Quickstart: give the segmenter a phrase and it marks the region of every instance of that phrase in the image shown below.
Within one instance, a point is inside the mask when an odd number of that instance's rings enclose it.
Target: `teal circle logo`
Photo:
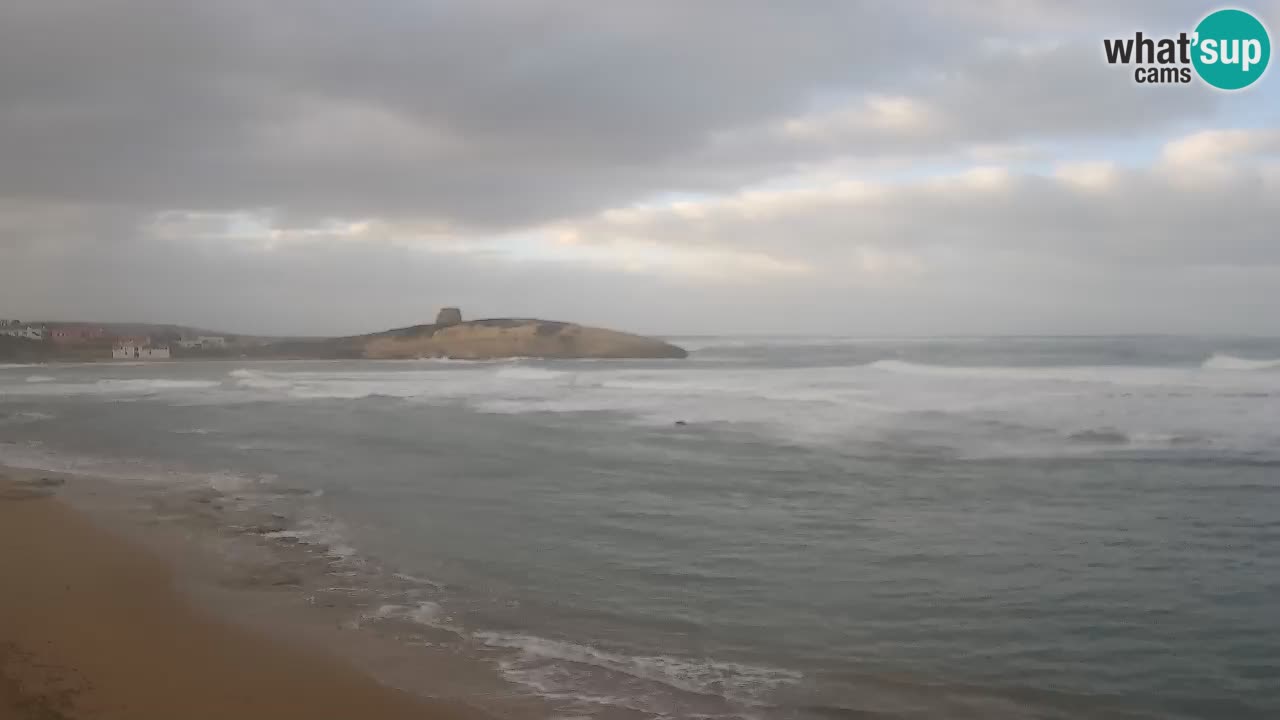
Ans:
[[[1265,72],[1270,56],[1270,40],[1265,26],[1250,13],[1236,9],[1222,9],[1209,14],[1196,27],[1192,62],[1199,76],[1208,84],[1221,90],[1237,90],[1255,83]]]

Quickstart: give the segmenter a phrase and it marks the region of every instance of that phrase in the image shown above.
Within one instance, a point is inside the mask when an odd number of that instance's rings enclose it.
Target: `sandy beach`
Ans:
[[[55,497],[56,476],[0,468],[0,672],[0,718],[20,720],[178,720],[371,718],[406,719],[477,717],[471,710],[425,701],[382,685],[337,661],[221,622],[195,610],[174,587],[172,570],[156,555],[99,527]]]

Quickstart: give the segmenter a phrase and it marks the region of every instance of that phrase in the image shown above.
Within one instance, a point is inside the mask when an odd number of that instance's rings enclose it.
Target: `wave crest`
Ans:
[[[571,688],[580,690],[582,681],[599,678],[591,670],[574,672],[572,666],[585,666],[660,685],[683,692],[719,697],[732,701],[752,704],[763,701],[767,694],[782,687],[796,684],[804,678],[801,673],[790,670],[706,659],[700,660],[670,656],[643,656],[609,652],[594,647],[522,634],[479,631],[474,637],[490,647],[518,650],[520,657],[505,664],[504,673],[509,679],[545,692],[549,690],[544,684],[549,664],[556,666],[561,693]],[[536,677],[543,682],[530,682]]]
[[[1221,370],[1247,371],[1280,369],[1280,359],[1251,359],[1220,353],[1215,353],[1201,365],[1204,369]]]

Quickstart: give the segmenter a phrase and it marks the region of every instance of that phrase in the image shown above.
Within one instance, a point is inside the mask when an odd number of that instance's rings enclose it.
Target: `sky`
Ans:
[[[460,305],[466,317],[539,317],[655,334],[941,335],[1171,333],[1280,334],[1280,70],[1274,68],[1247,90],[1228,93],[1201,84],[1138,85],[1131,69],[1104,62],[1102,39],[1186,32],[1219,4],[1170,0],[703,1],[391,0],[8,0],[0,5],[0,317],[58,320],[172,322],[246,334],[345,334],[429,322],[440,305]],[[1280,0],[1234,3],[1258,16],[1278,39]]]

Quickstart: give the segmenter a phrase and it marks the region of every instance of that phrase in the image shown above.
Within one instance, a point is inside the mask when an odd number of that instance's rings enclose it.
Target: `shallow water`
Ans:
[[[1280,340],[1157,337],[987,339],[687,338],[687,361],[614,361],[193,363],[0,368],[0,461],[138,480],[141,488],[206,486],[280,526],[243,530],[267,541],[317,548],[358,589],[348,609],[353,626],[384,626],[418,642],[414,628],[485,663],[522,692],[545,697],[565,716],[878,717],[1276,717],[1280,706],[1280,428]]]

